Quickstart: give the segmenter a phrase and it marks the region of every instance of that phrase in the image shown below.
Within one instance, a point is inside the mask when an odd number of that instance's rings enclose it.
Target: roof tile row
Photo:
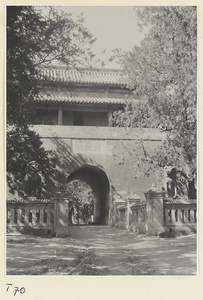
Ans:
[[[41,93],[35,100],[35,102],[46,103],[57,103],[76,104],[88,104],[92,105],[96,104],[105,105],[123,105],[125,104],[125,100],[124,99],[114,98],[91,97],[77,96],[73,96],[67,95],[60,93],[52,93],[46,94]]]
[[[41,68],[39,71],[39,78],[46,81],[53,82],[59,82],[69,84],[71,83],[76,84],[89,84],[102,85],[121,86],[125,86],[126,84],[126,79],[123,74],[122,72],[115,70],[116,71],[110,70],[81,70],[69,69],[69,70],[58,68],[59,69],[53,68]]]

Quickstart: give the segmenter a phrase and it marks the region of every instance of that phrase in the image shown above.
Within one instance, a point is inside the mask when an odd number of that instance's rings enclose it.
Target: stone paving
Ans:
[[[69,238],[46,238],[23,235],[13,235],[7,237],[7,275],[62,275],[66,276],[77,275],[86,275],[113,276],[117,275],[142,276],[164,276],[168,275],[179,276],[194,276],[197,272],[197,256],[196,252],[197,246],[197,235],[183,236],[169,239],[154,237],[148,237],[144,235],[137,235],[134,233],[107,226],[69,226]]]

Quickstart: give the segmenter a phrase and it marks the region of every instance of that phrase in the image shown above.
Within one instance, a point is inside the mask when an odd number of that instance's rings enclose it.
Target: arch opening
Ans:
[[[69,225],[82,224],[89,224],[94,221],[93,220],[94,204],[94,200],[95,196],[93,191],[89,185],[83,181],[79,180],[80,179],[76,179],[68,183],[67,188],[67,192],[69,195],[69,214],[68,218],[69,222]]]
[[[72,182],[78,181],[79,180],[85,183],[91,188],[93,197],[92,212],[92,218],[90,223],[97,224],[105,225],[108,224],[109,210],[109,198],[110,188],[109,181],[104,171],[97,167],[91,166],[86,165],[79,168],[72,172],[68,178],[67,182],[67,186]]]

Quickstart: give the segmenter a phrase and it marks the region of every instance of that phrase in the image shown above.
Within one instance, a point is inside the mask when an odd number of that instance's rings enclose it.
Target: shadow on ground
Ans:
[[[174,239],[160,239],[156,237],[148,237],[144,235],[136,235],[133,233],[107,226],[69,226],[69,238],[45,238],[21,235],[7,236],[7,275],[97,275],[104,276],[108,275],[112,276],[117,275],[135,275],[139,276],[150,275],[154,276],[159,275],[196,275],[196,235],[178,237]]]

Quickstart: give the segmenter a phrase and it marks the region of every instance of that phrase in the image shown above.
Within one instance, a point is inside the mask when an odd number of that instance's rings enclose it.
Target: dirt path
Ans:
[[[7,249],[7,275],[114,275],[196,275],[196,235],[180,237],[172,239],[162,239],[155,237],[147,237],[144,235],[139,235],[107,226],[75,226],[70,228],[70,237],[62,239],[60,238],[43,238],[23,235],[15,236],[8,236]]]

